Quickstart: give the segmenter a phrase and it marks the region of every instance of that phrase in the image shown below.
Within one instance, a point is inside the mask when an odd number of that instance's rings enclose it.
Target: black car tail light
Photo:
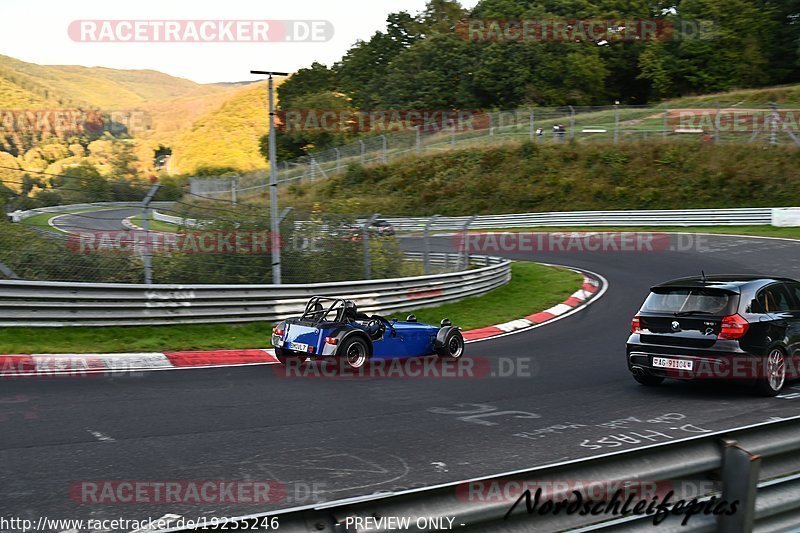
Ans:
[[[733,315],[727,316],[722,319],[721,329],[718,338],[723,339],[734,340],[742,338],[747,332],[749,328],[749,323],[744,318],[737,314]]]
[[[631,330],[630,328],[631,333],[639,333],[643,330],[641,330],[641,324],[639,315],[632,318],[631,326]]]

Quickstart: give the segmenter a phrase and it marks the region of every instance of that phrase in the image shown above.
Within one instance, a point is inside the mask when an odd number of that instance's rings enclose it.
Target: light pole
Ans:
[[[270,174],[270,218],[272,265],[272,284],[281,284],[280,235],[277,190],[276,141],[274,123],[275,112],[274,107],[274,83],[273,76],[288,76],[288,73],[251,70],[250,74],[268,75],[269,126],[269,152]]]

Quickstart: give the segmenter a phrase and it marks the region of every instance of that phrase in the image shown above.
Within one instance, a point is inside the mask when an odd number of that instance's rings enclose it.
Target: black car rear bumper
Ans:
[[[687,380],[698,379],[749,380],[756,379],[764,375],[764,357],[752,354],[740,349],[737,341],[717,342],[714,349],[702,349],[646,344],[629,341],[627,345],[627,362],[629,370],[635,374]],[[691,369],[683,368],[663,368],[654,364],[654,358],[691,362]]]

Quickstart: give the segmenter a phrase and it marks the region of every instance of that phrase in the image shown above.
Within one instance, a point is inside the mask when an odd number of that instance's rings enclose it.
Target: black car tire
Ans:
[[[353,336],[344,341],[337,352],[337,356],[340,361],[342,366],[353,370],[358,370],[366,365],[370,357],[370,348],[366,340],[360,336]]]
[[[306,359],[306,357],[297,355],[293,353],[280,348],[275,348],[276,357],[280,363],[286,366],[294,365],[298,366],[302,364]]]
[[[452,328],[446,335],[443,343],[436,349],[438,357],[448,359],[458,359],[463,356],[465,343],[462,335],[458,329]]]
[[[780,348],[776,347],[771,349],[763,361],[761,368],[763,374],[758,376],[756,380],[755,389],[760,396],[771,397],[777,396],[781,391],[786,382],[786,353]],[[771,379],[771,373],[776,363],[782,369],[777,376],[772,376],[776,379]]]
[[[633,374],[633,378],[640,384],[646,386],[657,386],[663,383],[664,377],[641,374],[642,375]]]

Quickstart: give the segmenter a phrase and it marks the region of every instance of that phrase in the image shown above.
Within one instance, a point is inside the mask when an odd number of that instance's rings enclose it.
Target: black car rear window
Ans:
[[[737,301],[737,295],[725,291],[702,288],[666,288],[654,290],[647,298],[642,308],[643,312],[662,313],[693,313],[718,315],[723,316],[733,314]]]

